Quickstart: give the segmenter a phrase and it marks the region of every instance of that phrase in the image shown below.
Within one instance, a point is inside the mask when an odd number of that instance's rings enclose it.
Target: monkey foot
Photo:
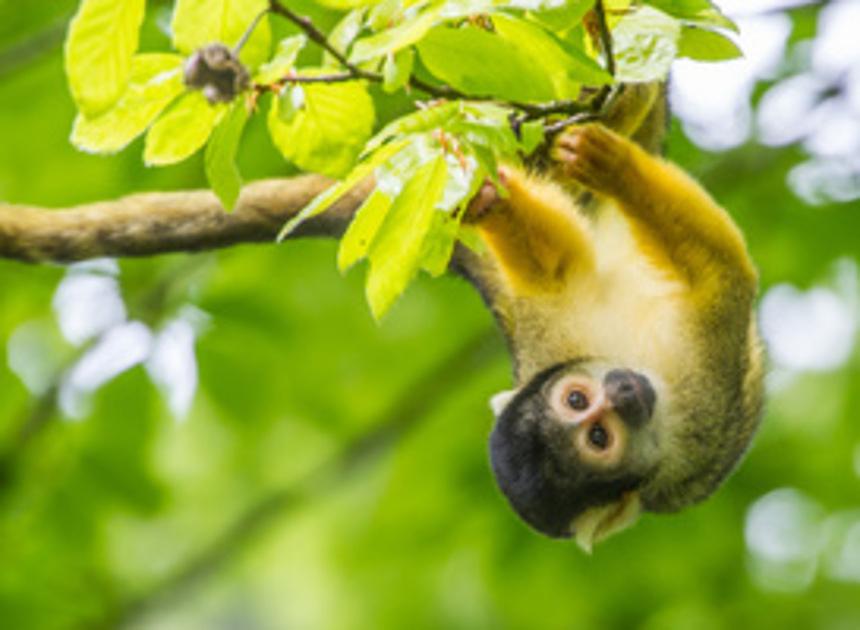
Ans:
[[[632,163],[629,148],[626,141],[605,127],[597,123],[589,123],[568,128],[558,136],[551,151],[551,157],[558,162],[564,175],[599,193],[611,195],[617,190]]]

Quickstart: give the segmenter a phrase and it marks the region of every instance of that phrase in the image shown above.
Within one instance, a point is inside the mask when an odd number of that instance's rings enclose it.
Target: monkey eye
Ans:
[[[587,396],[580,390],[574,389],[567,395],[567,403],[570,408],[577,411],[583,411],[589,407],[589,401]]]
[[[587,437],[590,444],[599,450],[605,450],[609,445],[610,438],[608,433],[604,427],[601,424],[596,422],[589,428]]]

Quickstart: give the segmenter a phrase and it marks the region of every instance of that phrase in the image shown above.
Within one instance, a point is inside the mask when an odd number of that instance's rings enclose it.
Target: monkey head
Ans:
[[[698,421],[706,432],[685,430],[692,418],[679,416],[667,399],[672,398],[665,383],[634,368],[607,366],[586,359],[557,364],[537,374],[521,388],[496,395],[491,402],[497,420],[489,440],[490,460],[498,485],[517,514],[533,528],[550,537],[573,537],[588,552],[593,544],[634,523],[642,511],[675,511],[710,494],[728,473],[747,446],[754,427],[737,431],[736,438],[709,443],[706,438],[727,433],[712,423]],[[704,415],[723,415],[719,410],[705,408]]]

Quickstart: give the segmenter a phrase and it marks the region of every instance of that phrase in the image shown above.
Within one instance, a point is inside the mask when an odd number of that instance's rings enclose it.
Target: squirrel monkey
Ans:
[[[472,202],[465,218],[476,226],[487,247],[483,254],[465,253],[459,263],[467,277],[478,287],[499,321],[513,355],[516,387],[491,399],[496,421],[489,440],[491,464],[499,486],[516,512],[532,527],[551,537],[573,537],[585,548],[634,522],[641,511],[664,512],[679,510],[710,495],[738,462],[758,425],[762,401],[763,359],[753,311],[758,279],[740,231],[706,191],[677,167],[651,154],[627,137],[653,138],[654,112],[666,106],[660,85],[630,85],[606,120],[617,132],[597,122],[568,128],[557,137],[550,151],[551,164],[541,176],[512,167],[501,168],[502,194],[487,184]]]

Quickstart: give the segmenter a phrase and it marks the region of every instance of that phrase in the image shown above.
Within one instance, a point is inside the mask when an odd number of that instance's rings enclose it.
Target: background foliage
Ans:
[[[675,123],[668,154],[700,178],[743,227],[767,289],[785,283],[770,303],[771,321],[800,320],[794,347],[840,322],[816,316],[816,296],[844,301],[853,320],[843,332],[837,359],[792,363],[791,354],[776,352],[768,417],[748,459],[726,487],[706,504],[674,517],[649,517],[587,558],[574,545],[541,539],[515,519],[494,487],[484,451],[491,420],[486,398],[509,383],[509,364],[489,316],[470,287],[456,278],[420,279],[378,327],[364,306],[361,272],[337,275],[333,242],[309,242],[62,269],[0,262],[0,335],[5,359],[0,365],[0,622],[10,628],[112,627],[123,622],[147,628],[506,628],[855,627],[860,613],[860,425],[860,353],[855,349],[860,220],[855,194],[843,187],[801,197],[788,186],[789,175],[815,155],[815,144],[802,132],[779,148],[750,142],[718,154],[698,149]],[[203,154],[166,169],[147,169],[140,164],[141,140],[111,160],[76,152],[68,141],[75,110],[66,89],[59,43],[75,2],[54,0],[36,3],[0,2],[0,199],[63,206],[137,191],[205,187]],[[810,71],[809,42],[820,34],[821,6],[814,4],[792,9],[790,47],[777,71],[754,87],[754,102],[764,107],[774,90]],[[247,180],[290,172],[259,117],[248,122],[237,160]],[[170,4],[149,2],[142,46],[163,49]],[[846,96],[836,84],[815,88],[815,105]],[[314,13],[321,24],[333,25],[337,12]],[[311,3],[294,2],[296,10],[313,11]]]

